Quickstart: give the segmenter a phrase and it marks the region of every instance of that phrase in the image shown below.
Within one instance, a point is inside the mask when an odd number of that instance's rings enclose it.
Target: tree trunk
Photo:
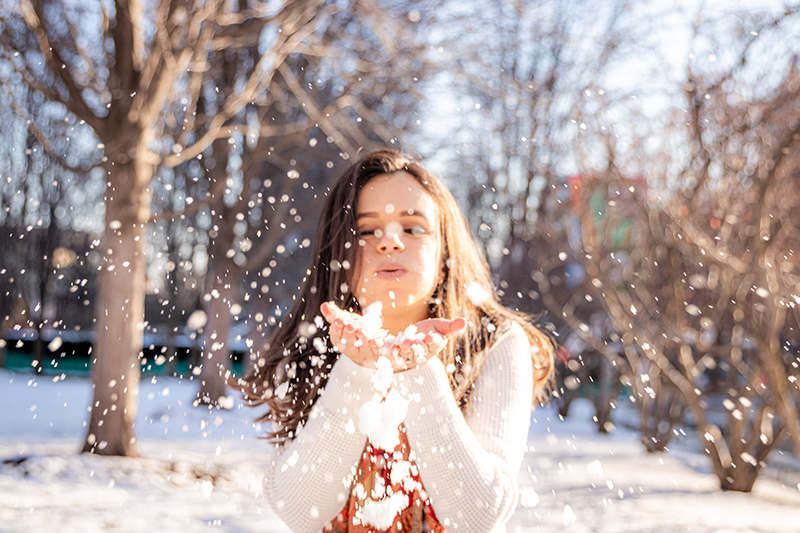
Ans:
[[[146,187],[150,177],[144,150],[140,157],[122,164],[111,164],[107,167],[109,182],[106,193],[106,225],[103,248],[104,261],[99,273],[95,331],[97,335],[93,348],[94,358],[92,372],[94,391],[87,437],[82,451],[106,455],[137,456],[133,427],[137,413],[145,299],[144,223],[149,215],[149,194]]]
[[[167,375],[173,377],[177,376],[177,372],[178,352],[174,343],[174,340],[171,336],[170,343],[166,352],[164,355],[166,359],[166,363]]]
[[[597,385],[597,393],[593,399],[597,417],[598,431],[601,433],[608,433],[613,426],[611,419],[612,404],[616,401],[621,389],[621,385],[619,372],[614,368],[609,360],[601,354],[595,352],[591,355],[596,357],[599,363],[599,377]]]
[[[649,381],[640,384],[640,389],[643,393],[640,400],[641,426],[641,435],[642,441],[649,453],[664,452],[672,438],[674,426],[683,420],[686,408],[686,401],[681,391],[668,380],[657,366],[652,364],[648,373]]]
[[[7,363],[7,342],[3,337],[3,331],[6,326],[10,311],[10,305],[11,299],[10,294],[12,286],[5,275],[0,274],[0,368],[5,368]],[[0,246],[4,250],[11,250],[13,239],[5,230],[0,237]]]
[[[575,394],[564,387],[560,387],[559,389],[552,392],[554,399],[553,401],[557,408],[558,414],[563,418],[567,418]]]
[[[212,216],[216,221],[209,246],[209,267],[207,275],[208,293],[204,296],[205,308],[208,318],[205,330],[205,344],[201,356],[201,383],[197,399],[202,404],[219,406],[227,395],[226,374],[230,367],[231,351],[228,341],[232,323],[231,308],[237,279],[240,272],[231,254],[236,236],[234,229],[236,218],[236,209],[228,208],[221,197],[210,205]],[[212,181],[220,183],[228,179],[226,162],[229,156],[228,142],[223,139],[219,139],[212,144],[215,160],[220,162],[212,171]]]
[[[45,358],[50,355],[45,349],[45,343],[42,335],[44,326],[44,318],[45,308],[51,276],[51,269],[55,267],[53,256],[58,240],[57,224],[52,202],[48,203],[50,223],[45,231],[39,235],[39,257],[44,259],[38,262],[37,267],[39,278],[37,293],[39,300],[39,307],[38,312],[32,313],[30,317],[33,322],[33,327],[36,332],[34,343],[34,359],[44,365]]]
[[[800,416],[793,396],[794,392],[790,387],[788,378],[782,357],[781,333],[785,325],[786,309],[774,302],[770,305],[769,318],[769,329],[765,335],[766,339],[759,348],[762,350],[764,363],[771,383],[774,407],[783,420],[796,454],[800,455]]]
[[[201,356],[202,371],[201,376],[201,385],[198,395],[198,401],[203,404],[210,405],[225,405],[221,400],[227,396],[226,373],[230,367],[231,351],[228,339],[231,327],[232,318],[230,313],[231,301],[234,291],[230,282],[226,276],[215,276],[212,270],[212,286],[211,297],[206,306],[208,318],[206,326],[206,343]]]
[[[727,443],[722,441],[715,447],[720,455],[720,461],[714,461],[715,471],[720,481],[721,488],[727,491],[750,492],[769,454],[781,436],[785,428],[783,421],[773,416],[769,407],[763,404],[756,409],[744,409],[736,416],[729,412]],[[716,438],[725,438],[717,430],[710,433]]]

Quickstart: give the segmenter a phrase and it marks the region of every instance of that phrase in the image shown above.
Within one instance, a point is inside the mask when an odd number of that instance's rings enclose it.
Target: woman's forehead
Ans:
[[[432,195],[411,175],[403,170],[389,174],[382,174],[374,177],[361,189],[358,201],[359,218],[363,215],[379,215],[384,214],[400,216],[407,215],[413,215],[424,216],[432,220],[436,219],[437,204]]]

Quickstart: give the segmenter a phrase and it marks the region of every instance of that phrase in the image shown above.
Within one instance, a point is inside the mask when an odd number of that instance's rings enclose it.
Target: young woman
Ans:
[[[486,261],[478,249],[452,195],[438,179],[394,149],[368,153],[346,170],[329,194],[318,225],[312,263],[294,307],[278,327],[251,372],[237,383],[251,404],[270,406],[262,420],[272,422],[271,439],[278,445],[266,481],[266,494],[275,512],[297,533],[319,531],[502,531],[519,498],[516,480],[526,446],[532,401],[545,387],[553,368],[553,348],[547,337],[531,325],[527,316],[504,307],[497,300]]]

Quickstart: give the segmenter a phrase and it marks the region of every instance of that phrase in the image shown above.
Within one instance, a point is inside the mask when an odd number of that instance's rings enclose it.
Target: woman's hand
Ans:
[[[450,338],[462,332],[466,327],[466,321],[462,318],[451,319],[435,318],[421,321],[414,324],[418,333],[424,334],[424,338],[420,340],[403,339],[400,343],[391,345],[393,367],[396,373],[419,366],[432,357],[437,356],[444,348]]]
[[[321,305],[321,312],[330,325],[329,332],[333,346],[339,351],[359,365],[376,369],[378,357],[385,356],[391,361],[394,372],[400,372],[419,366],[430,358],[438,355],[445,347],[449,339],[463,331],[467,323],[462,317],[451,320],[441,318],[427,319],[415,324],[417,337],[422,334],[422,338],[406,338],[401,334],[398,339],[384,330],[363,327],[364,319],[361,315],[343,310],[331,302],[326,302]]]
[[[332,344],[340,352],[358,364],[370,368],[376,368],[378,359],[382,353],[381,350],[384,345],[383,337],[374,333],[367,332],[364,328],[359,326],[363,318],[357,314],[343,310],[331,302],[326,302],[321,305],[321,311],[324,317],[329,323],[329,332]]]

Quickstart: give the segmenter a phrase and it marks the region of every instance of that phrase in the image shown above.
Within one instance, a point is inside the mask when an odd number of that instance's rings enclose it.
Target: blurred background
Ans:
[[[614,431],[618,407],[625,403],[648,451],[658,452],[688,431],[695,433],[724,489],[749,491],[773,450],[794,457],[800,449],[800,310],[800,5],[795,2],[551,0],[399,1],[111,0],[0,0],[0,368],[59,377],[92,375],[96,385],[85,451],[128,455],[136,452],[124,406],[135,404],[139,375],[170,375],[197,381],[199,403],[224,406],[230,393],[224,379],[258,364],[258,351],[290,307],[306,274],[317,216],[329,186],[363,149],[390,146],[420,157],[454,191],[491,263],[498,291],[508,306],[533,314],[559,343],[558,373],[550,398],[566,418],[574,398],[592,400],[598,432]]]

